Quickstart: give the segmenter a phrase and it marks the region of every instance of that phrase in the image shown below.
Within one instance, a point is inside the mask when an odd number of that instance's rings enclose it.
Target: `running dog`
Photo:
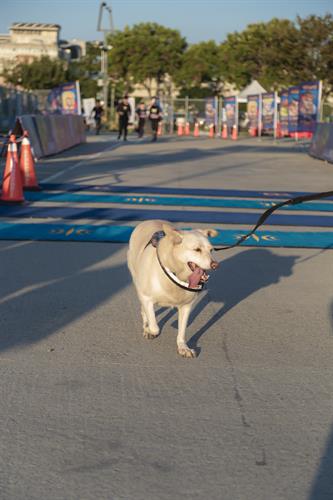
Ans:
[[[143,336],[148,339],[155,339],[159,334],[159,328],[155,316],[154,305],[166,307],[176,307],[178,311],[178,323],[177,350],[180,355],[186,358],[193,358],[197,356],[195,350],[188,347],[185,338],[185,332],[192,305],[209,277],[206,271],[218,268],[218,263],[212,259],[211,252],[213,248],[208,239],[209,236],[214,237],[218,233],[213,229],[198,229],[181,231],[174,228],[166,221],[158,220],[150,220],[139,224],[131,235],[127,257],[128,265],[141,305],[141,311],[143,322]]]

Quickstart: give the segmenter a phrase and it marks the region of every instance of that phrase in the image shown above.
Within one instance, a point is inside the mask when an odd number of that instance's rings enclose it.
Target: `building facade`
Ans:
[[[60,39],[60,25],[56,24],[36,23],[13,23],[10,28],[9,34],[0,34],[0,76],[4,69],[10,69],[19,63],[30,63],[34,60],[43,56],[47,56],[53,59],[62,58],[68,60],[78,60],[81,56],[85,55],[85,43],[81,40],[75,40],[68,42]]]

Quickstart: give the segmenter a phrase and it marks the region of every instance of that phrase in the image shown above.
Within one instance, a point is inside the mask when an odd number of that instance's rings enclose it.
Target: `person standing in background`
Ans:
[[[160,105],[159,105],[156,97],[153,97],[151,104],[149,108],[149,114],[148,116],[151,123],[151,126],[153,135],[152,142],[154,142],[157,140],[158,124],[162,119],[162,111]]]
[[[127,141],[127,130],[128,126],[129,118],[131,114],[131,108],[128,101],[128,97],[124,96],[122,100],[118,105],[116,110],[118,115],[119,121],[118,141],[120,139],[123,134],[124,136],[124,141]]]
[[[101,124],[102,116],[104,113],[104,109],[99,100],[96,100],[96,104],[92,110],[91,115],[93,115],[95,121],[96,135],[99,135],[101,127]]]
[[[136,112],[138,119],[138,126],[137,131],[139,139],[140,138],[142,138],[144,134],[144,128],[147,115],[147,112],[146,107],[143,101],[141,101],[136,111]]]

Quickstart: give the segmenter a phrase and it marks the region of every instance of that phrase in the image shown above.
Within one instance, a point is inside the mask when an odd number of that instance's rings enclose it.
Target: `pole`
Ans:
[[[274,95],[274,107],[273,124],[273,136],[275,142],[277,138],[277,123],[278,119],[277,114],[277,93],[275,90]]]
[[[187,95],[185,98],[185,122],[186,124],[189,120],[189,98]]]
[[[105,118],[107,124],[108,116],[108,60],[107,39],[107,33],[108,32],[104,31],[104,37],[103,58],[104,62],[103,67],[103,97],[105,113]]]
[[[108,42],[107,38],[109,33],[113,33],[114,31],[112,13],[112,9],[106,3],[105,1],[100,4],[97,30],[104,33],[103,34],[102,63],[103,89],[103,96],[105,117],[106,123],[108,118],[108,103],[109,87],[108,64],[108,50],[112,47],[108,47]],[[108,12],[109,16],[109,28],[102,28],[103,14],[104,9]]]

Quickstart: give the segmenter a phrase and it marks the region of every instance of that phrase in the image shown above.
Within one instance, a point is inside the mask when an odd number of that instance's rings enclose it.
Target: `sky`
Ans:
[[[223,41],[228,33],[245,29],[249,23],[266,22],[275,17],[295,20],[296,16],[306,17],[311,14],[320,15],[327,13],[333,14],[333,0],[156,0],[105,0],[112,9],[115,29],[122,29],[127,25],[131,25],[142,22],[156,22],[168,27],[178,29],[186,39],[190,43],[213,39],[217,42]],[[97,23],[100,0],[0,0],[0,33],[7,33],[12,22],[34,22],[55,23],[61,25],[60,38],[69,40],[75,38],[86,40],[102,40],[102,34],[97,32]]]

